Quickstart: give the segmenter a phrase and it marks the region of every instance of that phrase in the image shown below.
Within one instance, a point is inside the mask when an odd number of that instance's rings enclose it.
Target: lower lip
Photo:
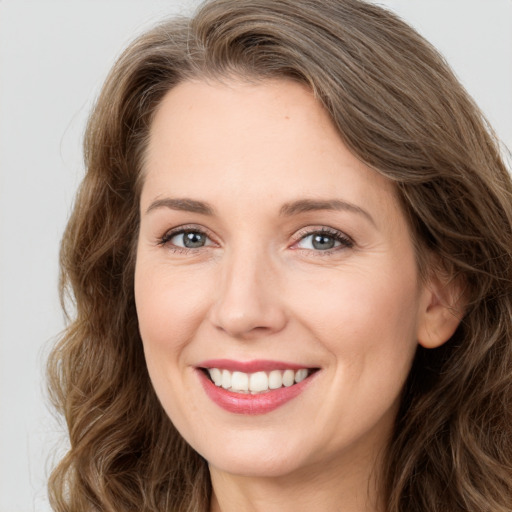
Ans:
[[[268,413],[276,409],[290,401],[294,398],[301,394],[310,383],[316,372],[301,382],[288,387],[283,387],[263,393],[253,394],[234,393],[216,385],[206,376],[202,370],[197,370],[200,379],[204,389],[209,398],[220,407],[232,413],[248,415],[256,415]]]

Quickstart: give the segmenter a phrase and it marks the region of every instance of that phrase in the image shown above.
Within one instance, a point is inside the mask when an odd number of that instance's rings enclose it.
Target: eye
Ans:
[[[207,236],[203,233],[191,231],[187,231],[173,236],[170,240],[172,244],[180,247],[191,248],[197,248],[202,247],[206,245],[208,240]]]
[[[323,228],[323,229],[303,234],[300,239],[296,244],[296,248],[317,251],[328,251],[335,250],[338,248],[348,248],[353,247],[353,241],[340,231],[327,229]]]
[[[177,249],[197,249],[208,246],[213,245],[213,243],[206,233],[198,229],[185,229],[180,229],[171,231],[165,234],[159,242],[160,245],[165,245]]]

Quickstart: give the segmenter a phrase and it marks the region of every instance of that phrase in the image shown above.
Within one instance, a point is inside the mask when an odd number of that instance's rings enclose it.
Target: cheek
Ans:
[[[410,269],[403,267],[401,272],[390,273],[382,272],[376,267],[374,272],[359,272],[355,269],[330,275],[329,279],[298,283],[295,289],[290,289],[289,296],[296,297],[294,310],[301,312],[297,315],[307,327],[337,359],[354,364],[358,361],[365,364],[372,359],[381,363],[389,359],[391,363],[396,363],[403,359],[403,364],[408,366],[416,347],[416,332],[419,307],[419,294],[415,268],[412,264]]]
[[[345,273],[308,288],[309,293],[303,293],[295,303],[297,314],[306,328],[329,354],[329,362],[326,366],[330,385],[324,396],[317,418],[334,444],[344,436],[356,436],[371,429],[373,425],[381,424],[382,418],[391,423],[395,414],[399,396],[409,372],[416,349],[416,329],[418,305],[418,295],[415,272],[404,272],[402,279],[387,279],[384,274],[365,275],[361,272]],[[290,293],[297,296],[298,288]]]
[[[164,264],[157,264],[140,259],[137,263],[135,274],[135,297],[140,331],[148,361],[148,367],[151,363],[150,358],[153,354],[158,357],[164,353],[168,356],[174,353],[178,356],[186,346],[198,325],[204,317],[207,306],[206,302],[208,297],[209,281],[207,273],[195,271],[182,271],[176,272]]]
[[[142,257],[137,260],[135,275],[135,296],[139,328],[143,344],[147,368],[155,391],[165,411],[179,431],[190,432],[195,431],[187,421],[190,416],[196,414],[196,405],[185,396],[182,384],[189,377],[188,354],[189,344],[204,316],[207,281],[203,275],[180,272],[173,272],[169,266],[164,264],[160,266],[153,261],[146,261]]]

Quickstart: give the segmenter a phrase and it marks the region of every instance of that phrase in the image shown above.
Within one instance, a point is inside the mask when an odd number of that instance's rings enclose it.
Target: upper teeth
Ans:
[[[213,368],[209,368],[208,371],[211,378],[215,385],[234,392],[257,393],[268,391],[270,389],[276,389],[283,386],[288,387],[305,379],[309,373],[307,369],[300,369],[296,371],[291,369],[283,370],[273,370],[268,373],[261,371],[250,374],[237,371],[232,372],[225,369]]]

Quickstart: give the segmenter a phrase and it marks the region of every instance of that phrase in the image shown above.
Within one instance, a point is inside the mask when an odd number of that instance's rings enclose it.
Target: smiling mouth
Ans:
[[[318,370],[318,368],[301,368],[296,370],[292,369],[265,371],[259,371],[251,373],[247,373],[239,371],[232,371],[225,369],[215,368],[200,368],[211,382],[217,386],[233,393],[254,395],[267,393],[274,390],[291,387],[305,380]]]

